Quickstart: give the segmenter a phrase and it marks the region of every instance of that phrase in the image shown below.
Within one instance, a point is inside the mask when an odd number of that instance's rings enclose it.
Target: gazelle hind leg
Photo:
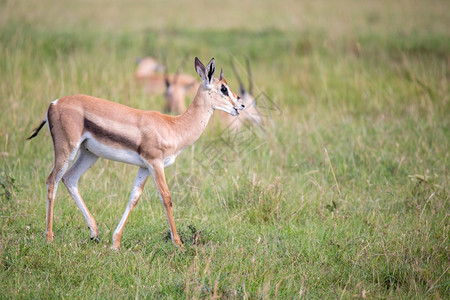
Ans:
[[[86,150],[84,146],[81,146],[79,153],[75,161],[67,172],[63,175],[62,180],[71,196],[84,216],[85,220],[90,231],[90,236],[92,240],[98,241],[98,233],[99,235],[97,224],[82,198],[79,192],[78,186],[79,178],[98,160],[98,156],[97,156]]]
[[[76,147],[68,154],[59,154],[59,156],[55,150],[55,159],[54,166],[48,177],[46,181],[47,189],[47,197],[46,220],[46,238],[49,242],[53,241],[53,233],[52,229],[53,221],[53,214],[54,202],[59,182],[65,173],[70,163],[74,158],[78,150],[78,147]]]
[[[140,167],[138,173],[136,177],[133,188],[130,197],[129,202],[121,219],[121,220],[113,234],[113,244],[112,249],[117,250],[120,248],[120,242],[124,227],[126,223],[131,212],[138,202],[142,194],[144,186],[149,175],[149,169]]]

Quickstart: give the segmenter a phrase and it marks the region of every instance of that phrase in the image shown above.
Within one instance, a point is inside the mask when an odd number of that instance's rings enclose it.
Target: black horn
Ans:
[[[249,84],[248,89],[250,94],[253,95],[253,82],[251,70],[250,65],[250,61],[248,57],[246,59],[247,72]]]
[[[246,93],[245,87],[238,73],[234,64],[234,60],[231,58],[230,57],[230,61],[233,71],[235,74],[239,83],[240,94],[242,95]]]

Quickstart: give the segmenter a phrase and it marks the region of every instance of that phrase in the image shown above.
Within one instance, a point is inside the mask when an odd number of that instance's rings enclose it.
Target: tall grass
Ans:
[[[55,3],[3,1],[0,5],[0,156],[0,283],[2,298],[302,298],[447,298],[449,294],[449,120],[449,23],[447,1],[433,1],[432,6],[419,1],[367,2],[346,0],[330,3],[258,2],[260,10],[249,10],[256,3],[243,1],[242,6],[221,1],[200,4],[160,3],[144,4],[119,2],[109,7],[95,3],[87,6],[64,1]],[[257,101],[266,117],[263,128],[248,128],[237,135],[211,127],[194,146],[184,151],[166,173],[173,199],[175,220],[187,249],[181,252],[171,244],[164,212],[151,181],[125,227],[121,252],[110,251],[112,233],[125,208],[136,170],[131,166],[101,160],[80,179],[80,190],[100,228],[100,244],[90,242],[84,219],[61,184],[55,203],[55,240],[51,245],[44,241],[46,193],[45,180],[53,163],[51,136],[44,130],[29,143],[24,140],[44,116],[49,102],[64,95],[82,93],[101,97],[142,109],[162,109],[163,97],[146,95],[133,79],[134,57],[149,54],[159,57],[164,52],[173,71],[186,54],[206,60],[215,56],[218,67],[222,67],[231,87],[238,88],[229,63],[230,55],[242,63],[238,67],[244,75],[243,59],[251,58]],[[222,16],[210,12],[225,5]],[[168,4],[173,13],[162,18]],[[184,71],[195,74],[190,62]]]

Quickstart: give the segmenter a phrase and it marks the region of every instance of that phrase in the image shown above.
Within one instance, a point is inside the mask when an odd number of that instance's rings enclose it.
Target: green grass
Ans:
[[[259,1],[257,10],[250,10],[254,2],[231,3],[210,1],[201,4],[164,1],[146,4],[117,1],[113,4],[33,1],[24,2],[4,1],[0,3],[0,273],[1,298],[267,298],[446,298],[450,297],[449,254],[449,186],[450,113],[449,96],[450,22],[448,1],[379,1],[375,2],[344,0],[335,2]],[[84,219],[62,184],[57,192],[54,223],[55,240],[51,245],[44,240],[46,195],[45,180],[53,164],[51,139],[46,129],[30,142],[24,140],[41,121],[50,102],[61,96],[77,93],[90,94],[142,109],[162,109],[162,96],[149,96],[133,81],[134,57],[150,54],[160,57],[164,51],[173,71],[187,52],[189,60],[183,71],[194,74],[193,57],[206,61],[215,56],[218,68],[222,67],[232,89],[238,89],[228,61],[232,55],[243,72],[245,56],[251,60],[258,103],[267,116],[263,129],[247,129],[234,136],[210,127],[194,146],[184,151],[165,173],[173,198],[175,220],[187,250],[179,251],[170,243],[165,213],[151,181],[125,227],[120,253],[110,250],[112,234],[126,206],[137,168],[102,159],[81,178],[80,191],[99,225],[101,242],[91,243]]]

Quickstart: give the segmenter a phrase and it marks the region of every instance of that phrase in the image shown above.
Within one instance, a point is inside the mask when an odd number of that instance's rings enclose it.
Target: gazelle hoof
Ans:
[[[101,242],[100,241],[98,237],[91,237],[91,241],[93,241],[97,243]]]
[[[182,240],[177,239],[179,240],[175,240],[174,242],[175,246],[176,246],[181,250],[185,250],[185,246],[184,245],[181,241]]]
[[[46,238],[47,242],[51,242],[49,243],[53,242],[53,240],[54,236],[52,232],[48,233],[46,233]]]

